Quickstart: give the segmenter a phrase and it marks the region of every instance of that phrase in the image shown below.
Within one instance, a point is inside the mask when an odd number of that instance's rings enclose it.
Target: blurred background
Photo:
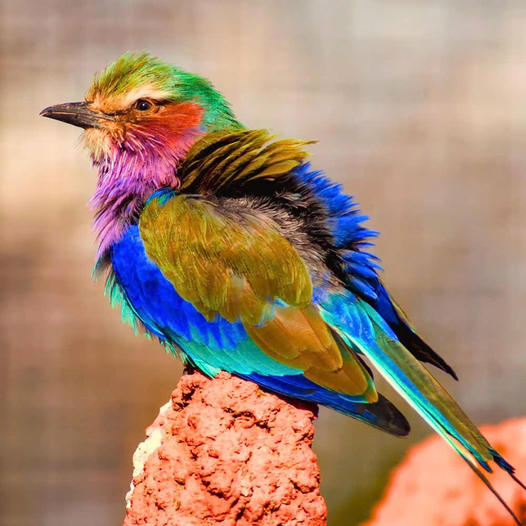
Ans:
[[[231,102],[239,119],[249,127],[267,127],[283,135],[320,140],[313,148],[315,166],[343,183],[372,218],[372,226],[382,232],[376,251],[382,257],[387,284],[427,340],[453,365],[461,380],[458,384],[437,373],[477,423],[494,422],[526,413],[526,41],[526,5],[523,0],[375,0],[155,1],[130,0],[75,2],[64,0],[1,0],[0,25],[0,168],[0,525],[88,526],[119,524],[124,517],[124,497],[131,479],[131,455],[179,378],[181,366],[155,343],[134,335],[102,295],[103,283],[90,280],[95,245],[87,202],[95,187],[95,174],[78,143],[78,129],[37,117],[40,110],[50,104],[81,99],[95,73],[126,50],[147,50],[166,60],[210,78]],[[353,526],[364,520],[380,496],[391,468],[400,460],[408,446],[430,433],[394,394],[415,428],[409,440],[395,439],[328,410],[321,409],[315,446],[320,462],[330,526]]]

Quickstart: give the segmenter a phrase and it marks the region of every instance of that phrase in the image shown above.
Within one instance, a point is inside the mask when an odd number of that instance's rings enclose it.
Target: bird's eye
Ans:
[[[135,108],[140,111],[146,111],[152,108],[153,105],[152,102],[146,99],[138,99],[135,104]]]

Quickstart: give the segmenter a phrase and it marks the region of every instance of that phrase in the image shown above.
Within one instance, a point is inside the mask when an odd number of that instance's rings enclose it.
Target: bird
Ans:
[[[522,524],[483,473],[492,471],[491,462],[507,472],[523,487],[512,466],[499,454],[430,371],[424,362],[458,379],[452,367],[423,340],[381,280],[379,258],[369,251],[378,232],[369,228],[357,202],[339,184],[311,166],[307,150],[311,141],[277,138],[265,129],[249,129],[238,121],[225,97],[206,79],[165,62],[149,54],[127,52],[96,75],[83,101],[47,106],[40,115],[83,128],[83,140],[99,177],[91,202],[98,245],[94,275],[106,274],[105,291],[112,305],[120,307],[123,321],[159,342],[187,365],[213,377],[223,370],[280,395],[326,406],[396,436],[408,435],[410,427],[404,415],[375,388],[373,368],[390,383],[417,413],[456,451],[499,500],[518,524]]]

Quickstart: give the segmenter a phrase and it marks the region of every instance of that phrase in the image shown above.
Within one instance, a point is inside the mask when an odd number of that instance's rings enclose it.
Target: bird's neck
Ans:
[[[141,148],[133,150],[125,149],[117,149],[109,153],[94,163],[98,170],[98,179],[96,191],[90,203],[95,212],[94,227],[99,245],[97,253],[97,260],[104,258],[112,244],[120,240],[129,226],[137,221],[147,199],[155,190],[166,187],[179,188],[180,182],[177,173],[178,167],[191,147],[203,133],[193,130],[178,142],[177,147],[166,149]]]

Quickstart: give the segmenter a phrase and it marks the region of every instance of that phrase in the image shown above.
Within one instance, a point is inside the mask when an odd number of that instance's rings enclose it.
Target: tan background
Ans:
[[[96,71],[126,50],[146,50],[210,78],[232,103],[240,120],[250,127],[268,127],[285,135],[319,139],[313,162],[355,194],[382,234],[377,251],[384,263],[386,281],[429,341],[455,366],[462,383],[445,382],[477,422],[491,422],[526,413],[525,377],[526,373],[526,4],[522,1],[396,0],[286,1],[131,1],[2,0],[0,16],[1,116],[0,157],[0,340],[0,525],[90,526],[116,524],[122,520],[133,449],[176,383],[181,367],[155,343],[133,335],[102,295],[102,284],[90,281],[94,245],[86,203],[96,180],[73,128],[37,117],[40,110],[50,104],[80,99]],[[388,472],[411,442],[429,433],[402,403],[416,430],[410,440],[397,440],[325,409],[321,411],[316,442],[332,526],[358,524],[381,493]]]

